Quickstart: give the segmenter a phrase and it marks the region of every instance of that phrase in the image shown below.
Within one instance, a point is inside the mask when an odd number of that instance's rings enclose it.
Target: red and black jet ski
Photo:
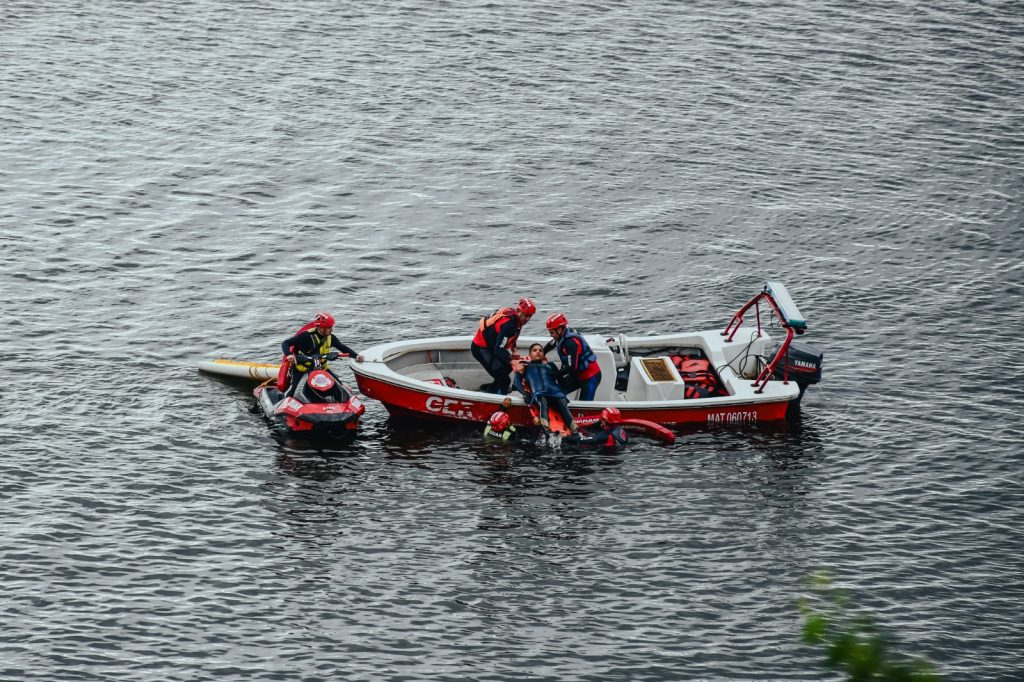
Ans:
[[[342,356],[337,351],[326,354],[309,356],[297,353],[296,359],[303,364],[313,363],[313,368],[301,377],[291,396],[284,396],[287,389],[287,367],[283,367],[277,380],[269,380],[256,388],[254,394],[258,406],[266,417],[290,433],[315,436],[338,437],[354,434],[366,406],[331,372],[323,366],[325,361],[332,361]]]

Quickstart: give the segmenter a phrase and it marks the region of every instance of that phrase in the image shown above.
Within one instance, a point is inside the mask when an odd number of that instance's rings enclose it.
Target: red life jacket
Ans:
[[[509,317],[515,319],[517,311],[513,308],[507,307],[496,310],[490,317],[481,318],[478,327],[476,334],[473,339],[472,343],[477,346],[485,348],[489,345],[485,337],[485,332],[491,329]],[[519,334],[515,334],[504,346],[510,350],[514,346]]]
[[[628,442],[628,436],[624,429],[620,426],[616,426],[608,431],[607,439],[604,445],[607,447],[615,447],[620,444],[624,444]]]
[[[706,359],[691,358],[673,355],[672,360],[676,366],[681,378],[688,384],[694,384],[704,389],[709,396],[717,391],[717,378],[710,366],[710,361]],[[704,397],[695,395],[692,397]]]
[[[686,383],[684,391],[684,399],[691,399],[709,397],[710,393],[702,386],[692,383]]]

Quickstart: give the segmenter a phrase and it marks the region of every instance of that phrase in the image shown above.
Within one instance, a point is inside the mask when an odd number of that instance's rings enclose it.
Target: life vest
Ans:
[[[672,356],[672,361],[678,371],[680,376],[688,385],[693,384],[703,389],[707,395],[713,395],[717,389],[717,377],[711,368],[709,360],[682,356]],[[691,397],[706,397],[706,395],[695,395]]]
[[[314,346],[314,354],[324,355],[330,352],[332,336],[330,333],[324,337],[320,337],[316,331],[310,331]],[[295,367],[297,371],[304,373],[308,371],[312,366],[312,364],[300,364],[297,359]],[[326,369],[328,366],[327,360],[322,360],[322,368]]]
[[[505,307],[497,310],[488,317],[481,318],[479,322],[477,332],[473,339],[472,343],[477,346],[486,348],[490,345],[487,340],[485,334],[492,329],[506,318],[510,317],[516,320],[516,309],[509,307]],[[515,342],[518,337],[518,333],[506,342],[505,347],[509,349],[515,346]]]
[[[569,356],[565,345],[569,339],[578,339],[581,348],[576,366],[573,371],[577,379],[586,380],[596,375],[600,371],[596,355],[581,335],[574,330],[567,328],[556,344],[556,349],[563,367],[570,367]]]
[[[492,438],[499,439],[504,442],[509,440],[516,430],[515,425],[510,425],[508,428],[501,432],[494,431],[489,424],[485,427],[484,436]]]
[[[628,443],[628,436],[621,426],[614,426],[608,433],[607,439],[604,445],[606,447],[615,447],[618,445]]]
[[[708,397],[711,395],[709,391],[702,386],[692,383],[686,383],[684,391],[684,399],[692,399]]]

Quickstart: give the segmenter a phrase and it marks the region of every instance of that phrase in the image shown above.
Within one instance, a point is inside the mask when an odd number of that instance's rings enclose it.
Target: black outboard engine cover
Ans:
[[[783,356],[774,370],[773,378],[779,380],[786,378],[797,383],[801,390],[801,395],[807,385],[820,383],[822,370],[823,354],[810,344],[793,342],[789,347],[788,356]],[[773,358],[781,344],[770,350],[769,358]]]

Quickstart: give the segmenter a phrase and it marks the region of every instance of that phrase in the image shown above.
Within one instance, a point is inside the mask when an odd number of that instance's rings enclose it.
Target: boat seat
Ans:
[[[446,375],[442,370],[429,366],[418,369],[407,374],[411,378],[428,383],[455,388],[459,387],[458,382],[449,375]]]
[[[431,366],[424,366],[413,371],[405,373],[408,377],[421,381],[433,383],[444,384],[444,375],[440,370]]]

